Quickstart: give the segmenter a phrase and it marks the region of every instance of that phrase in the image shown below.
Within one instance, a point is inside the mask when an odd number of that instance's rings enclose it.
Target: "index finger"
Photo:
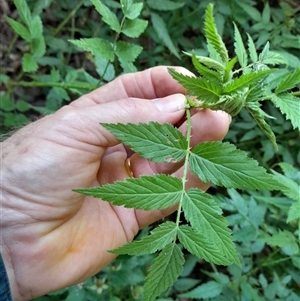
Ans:
[[[122,75],[111,82],[83,96],[71,104],[75,106],[85,106],[104,103],[112,101],[131,97],[145,99],[152,99],[159,98],[178,93],[185,94],[186,90],[175,80],[171,76],[168,71],[168,68],[172,68],[178,72],[186,75],[193,76],[191,72],[182,67],[176,67],[158,66],[138,72]]]

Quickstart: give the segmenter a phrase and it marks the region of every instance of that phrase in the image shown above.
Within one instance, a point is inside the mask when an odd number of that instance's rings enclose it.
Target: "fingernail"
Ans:
[[[166,112],[170,113],[180,111],[184,109],[186,104],[186,97],[182,94],[176,94],[163,98],[161,98],[153,100],[154,103],[158,110],[162,112]]]
[[[220,116],[224,116],[224,115],[229,119],[229,123],[231,123],[232,119],[231,115],[225,112],[225,111],[218,110],[216,111],[219,115],[220,113]]]

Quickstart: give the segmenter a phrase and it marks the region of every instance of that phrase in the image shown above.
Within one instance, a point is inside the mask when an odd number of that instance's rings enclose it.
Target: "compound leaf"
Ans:
[[[135,44],[122,41],[118,41],[117,44],[115,52],[119,59],[124,61],[127,62],[131,62],[135,61],[135,60],[142,51],[144,49],[140,46]]]
[[[235,49],[235,52],[238,58],[238,60],[242,68],[245,68],[247,65],[247,54],[242,38],[238,28],[234,22],[234,37],[235,41],[234,45]]]
[[[141,19],[137,18],[133,20],[126,19],[124,23],[124,25],[122,29],[122,33],[123,33],[127,36],[132,38],[136,38],[140,36],[145,30],[149,22]]]
[[[144,123],[134,124],[102,124],[106,129],[113,133],[116,137],[118,139],[128,146],[134,151],[139,153],[143,157],[151,160],[155,162],[163,162],[167,163],[180,161],[185,156],[187,148],[187,142],[182,133],[171,125],[167,123],[161,124],[154,122],[149,122],[148,124]]]
[[[276,107],[280,109],[281,113],[286,114],[287,119],[289,119],[293,125],[294,129],[299,128],[300,130],[300,108],[299,110],[300,102],[300,98],[288,93],[284,94],[281,94],[277,95],[273,94],[272,98],[271,96],[271,101],[273,102]]]
[[[294,72],[287,76],[280,82],[275,91],[276,94],[280,94],[280,93],[284,92],[293,88],[298,84],[300,83],[300,68],[298,68],[294,70]],[[299,105],[298,103],[298,107],[299,109]]]
[[[102,200],[110,202],[114,205],[122,205],[128,208],[133,208],[145,210],[165,209],[173,205],[178,202],[182,193],[182,183],[179,179],[168,175],[158,174],[154,176],[143,176],[139,178],[128,178],[124,181],[117,181],[113,184],[109,184],[98,187],[94,187],[85,189],[75,189],[74,191],[87,195],[102,199]]]
[[[167,0],[160,1],[154,0],[146,0],[147,4],[150,8],[162,11],[169,11],[178,9],[184,6],[186,4],[183,2],[175,2]]]
[[[143,301],[152,301],[174,283],[177,278],[181,273],[183,269],[184,259],[183,253],[177,245],[173,243],[171,243],[164,248],[161,252],[154,260],[153,265],[149,268],[149,273],[146,278],[144,289],[144,294]]]
[[[121,27],[117,17],[109,8],[100,1],[98,0],[91,0],[91,1],[98,12],[102,17],[102,19],[105,23],[109,25],[111,29],[119,33],[121,31]]]
[[[196,188],[193,188],[188,190],[183,199],[182,205],[186,219],[190,222],[193,228],[201,231],[202,235],[208,239],[206,243],[215,245],[218,251],[214,253],[217,260],[218,260],[223,264],[227,264],[234,263],[238,265],[240,264],[235,247],[231,236],[231,232],[227,225],[226,219],[222,215],[222,211],[212,196]]]
[[[224,265],[228,265],[233,263],[225,257],[220,251],[219,247],[214,242],[210,240],[202,234],[202,230],[194,229],[192,227],[185,225],[179,226],[178,235],[179,240],[184,247],[186,249],[192,254],[198,257],[198,258],[206,260],[207,262],[211,262],[217,264]]]
[[[214,20],[213,13],[213,4],[209,4],[206,10],[205,25],[204,24],[205,35],[207,42],[211,44],[220,56],[222,60],[225,65],[227,63],[229,59],[227,50],[225,45],[217,31],[217,28]]]
[[[154,253],[159,250],[163,249],[165,247],[175,239],[177,234],[177,225],[173,222],[165,222],[159,226],[154,229],[149,236],[146,236],[139,240],[134,241],[126,244],[116,249],[109,251],[112,253],[117,254],[140,255],[150,254]]]
[[[107,60],[113,61],[114,59],[114,52],[112,44],[108,41],[104,39],[98,38],[83,38],[85,39],[75,40],[69,40],[71,43],[83,49],[83,50],[91,52],[93,55],[98,56]]]
[[[6,17],[6,20],[11,27],[12,27],[16,34],[20,35],[21,38],[28,42],[32,41],[31,40],[31,36],[30,33],[26,27],[20,23],[16,21],[15,20],[8,17]]]
[[[189,94],[193,95],[197,97],[203,101],[214,102],[218,101],[220,95],[222,91],[222,88],[218,84],[208,80],[204,78],[199,78],[187,76],[179,73],[169,68],[169,72],[175,80],[176,80],[185,88],[186,88],[189,93]]]
[[[180,59],[180,56],[170,36],[166,25],[164,20],[157,14],[155,13],[151,13],[151,20],[154,28],[158,36],[161,40],[164,45],[170,50],[170,52],[178,58]]]
[[[203,182],[212,182],[218,185],[230,188],[250,189],[273,190],[278,188],[277,183],[270,174],[266,173],[265,169],[259,166],[257,161],[248,157],[246,152],[239,150],[232,144],[228,143],[223,143],[218,141],[216,142],[206,142],[199,144],[193,148],[190,158],[190,165],[192,172],[198,176]]]

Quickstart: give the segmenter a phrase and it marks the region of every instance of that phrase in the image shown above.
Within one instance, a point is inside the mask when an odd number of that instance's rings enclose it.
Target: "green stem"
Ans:
[[[92,91],[95,87],[94,85],[93,85],[78,83],[71,84],[58,82],[38,82],[34,81],[30,82],[22,81],[18,81],[14,82],[10,82],[9,85],[11,87],[17,86],[30,87],[60,87],[66,89],[76,89]]]
[[[186,136],[187,144],[186,154],[185,158],[184,167],[182,179],[182,192],[179,203],[177,211],[176,224],[177,228],[179,227],[181,211],[182,211],[182,204],[186,189],[187,175],[189,163],[190,150],[191,130],[192,127],[191,122],[191,113],[189,108],[186,109],[187,123],[187,132]],[[174,241],[175,242],[176,238]]]
[[[61,30],[76,13],[79,8],[80,8],[85,1],[86,0],[81,0],[77,5],[69,14],[58,26],[54,31],[53,34],[53,36],[56,36]]]

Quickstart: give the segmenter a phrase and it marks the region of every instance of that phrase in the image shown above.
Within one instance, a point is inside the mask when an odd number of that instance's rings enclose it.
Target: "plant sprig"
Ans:
[[[188,90],[186,113],[187,132],[184,136],[178,129],[167,123],[161,124],[155,122],[134,124],[100,124],[115,135],[120,141],[142,156],[155,162],[172,163],[183,161],[183,174],[181,180],[170,175],[157,174],[153,176],[142,176],[138,178],[132,178],[99,187],[74,190],[80,193],[100,198],[117,206],[122,205],[126,207],[145,210],[164,209],[178,203],[176,222],[167,221],[155,228],[150,235],[110,251],[115,254],[143,255],[159,252],[150,269],[145,281],[143,301],[152,301],[174,283],[183,270],[184,258],[181,246],[197,257],[213,264],[225,265],[240,264],[230,230],[215,197],[197,188],[186,189],[187,174],[188,168],[203,182],[209,182],[227,188],[270,190],[280,189],[282,185],[253,159],[248,157],[247,153],[236,148],[233,144],[222,142],[204,142],[192,148],[190,144],[192,128],[191,121],[191,109],[200,107],[215,110],[223,110],[235,117],[244,107],[249,111],[259,126],[276,147],[275,135],[265,120],[267,116],[261,108],[260,101],[271,100],[291,121],[294,127],[299,127],[299,119],[294,109],[300,100],[290,92],[300,83],[299,68],[283,79],[277,80],[275,86],[271,81],[275,71],[267,66],[284,63],[283,57],[270,51],[268,42],[261,52],[257,53],[252,39],[248,34],[248,47],[244,45],[241,34],[234,24],[235,51],[237,56],[230,60],[226,47],[217,31],[213,15],[213,6],[209,5],[206,11],[205,30],[210,57],[197,56],[193,53],[189,54],[200,77],[188,77],[170,69],[170,74]],[[241,66],[238,70],[233,70],[237,63]],[[183,214],[187,224],[181,224]],[[247,47],[249,56],[245,52]]]

